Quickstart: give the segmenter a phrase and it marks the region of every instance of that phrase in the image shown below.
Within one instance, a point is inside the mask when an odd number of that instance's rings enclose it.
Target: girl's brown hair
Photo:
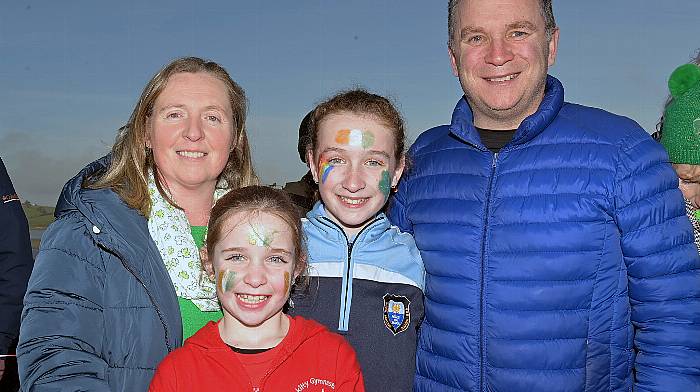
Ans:
[[[313,111],[308,127],[308,135],[305,144],[308,150],[314,151],[317,144],[318,132],[321,123],[329,116],[334,114],[347,113],[372,117],[393,131],[396,145],[395,154],[397,161],[401,159],[405,152],[405,126],[403,118],[391,101],[384,97],[367,91],[363,89],[352,89],[354,90],[343,91],[320,103]]]
[[[172,61],[152,77],[145,87],[126,125],[119,129],[115,142],[111,150],[111,162],[107,171],[88,186],[92,188],[111,188],[132,208],[139,210],[145,216],[149,216],[151,203],[147,187],[149,169],[156,173],[158,169],[154,160],[152,150],[146,148],[148,123],[156,100],[162,92],[173,75],[180,73],[204,73],[222,81],[225,85],[232,111],[233,137],[233,147],[229,154],[227,164],[218,179],[225,180],[227,188],[232,189],[260,183],[253,170],[249,144],[245,128],[247,104],[244,90],[232,79],[224,68],[214,62],[195,57],[184,57]],[[159,180],[155,182],[162,196],[172,204],[177,206],[163,189]]]
[[[241,212],[254,214],[265,213],[272,214],[283,220],[289,227],[292,234],[292,242],[294,246],[294,272],[297,277],[296,284],[305,283],[308,276],[307,269],[308,268],[305,245],[299,212],[287,194],[280,190],[264,186],[248,186],[230,191],[218,200],[212,209],[209,220],[206,241],[205,245],[207,256],[202,258],[203,267],[205,271],[213,271],[212,261],[209,255],[213,255],[215,246],[225,234],[223,231],[228,217]]]

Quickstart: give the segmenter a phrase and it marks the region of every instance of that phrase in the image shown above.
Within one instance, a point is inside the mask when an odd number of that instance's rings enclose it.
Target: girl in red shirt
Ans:
[[[267,187],[251,186],[231,191],[220,199],[211,211],[206,244],[202,252],[202,263],[208,275],[216,281],[217,293],[223,312],[223,318],[217,323],[211,322],[186,341],[184,346],[169,354],[159,366],[150,386],[150,391],[206,391],[211,390],[297,392],[364,391],[363,379],[354,351],[345,340],[314,321],[288,316],[282,312],[294,283],[304,279],[307,266],[299,217],[293,204],[284,192]]]

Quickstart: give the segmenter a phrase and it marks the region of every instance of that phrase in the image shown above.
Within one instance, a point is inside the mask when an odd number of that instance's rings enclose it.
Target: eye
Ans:
[[[269,258],[268,259],[269,262],[275,264],[283,264],[288,262],[284,259],[284,257],[278,255],[274,255]]]
[[[171,112],[167,113],[165,117],[168,119],[178,119],[184,117],[183,113],[176,111],[175,112]]]
[[[215,122],[219,123],[221,122],[221,118],[215,115],[211,114],[205,116],[205,119],[211,122]]]
[[[331,165],[337,165],[342,164],[345,162],[342,158],[336,157],[335,157],[327,160],[327,163]]]
[[[525,31],[511,31],[509,35],[513,38],[523,38],[529,35],[529,33]]]
[[[245,261],[245,256],[242,255],[237,253],[233,253],[228,255],[225,257],[225,260],[230,261],[235,263],[239,263]]]
[[[484,42],[485,38],[483,35],[474,35],[467,38],[467,41],[469,44],[476,45],[480,44]]]
[[[384,166],[384,162],[380,160],[374,159],[368,159],[365,164],[368,166],[375,167]]]

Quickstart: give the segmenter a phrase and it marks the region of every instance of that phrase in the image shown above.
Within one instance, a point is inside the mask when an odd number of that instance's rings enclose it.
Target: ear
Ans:
[[[460,54],[455,54],[452,48],[448,43],[448,52],[450,59],[452,72],[455,77],[459,77],[459,69],[457,56]]]
[[[392,180],[391,187],[394,188],[398,183],[401,177],[405,167],[405,154],[404,157],[403,155],[398,163],[393,175]]]
[[[319,183],[317,162],[315,161],[313,152],[311,149],[307,149],[306,154],[307,160],[307,164],[311,172],[315,182],[318,184]]]
[[[212,280],[216,279],[213,267],[213,261],[209,260],[207,248],[205,244],[199,251],[201,264],[208,277]]]
[[[559,28],[555,27],[552,33],[552,36],[549,43],[548,66],[552,66],[555,64],[558,46],[559,34]]]

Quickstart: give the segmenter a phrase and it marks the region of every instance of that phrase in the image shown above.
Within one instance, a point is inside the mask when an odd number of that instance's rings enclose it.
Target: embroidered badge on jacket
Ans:
[[[16,193],[13,194],[6,195],[2,195],[2,201],[3,203],[7,203],[15,201],[21,201]]]
[[[404,296],[392,295],[387,293],[383,296],[384,306],[383,317],[385,326],[395,335],[405,331],[410,324],[410,300]]]

